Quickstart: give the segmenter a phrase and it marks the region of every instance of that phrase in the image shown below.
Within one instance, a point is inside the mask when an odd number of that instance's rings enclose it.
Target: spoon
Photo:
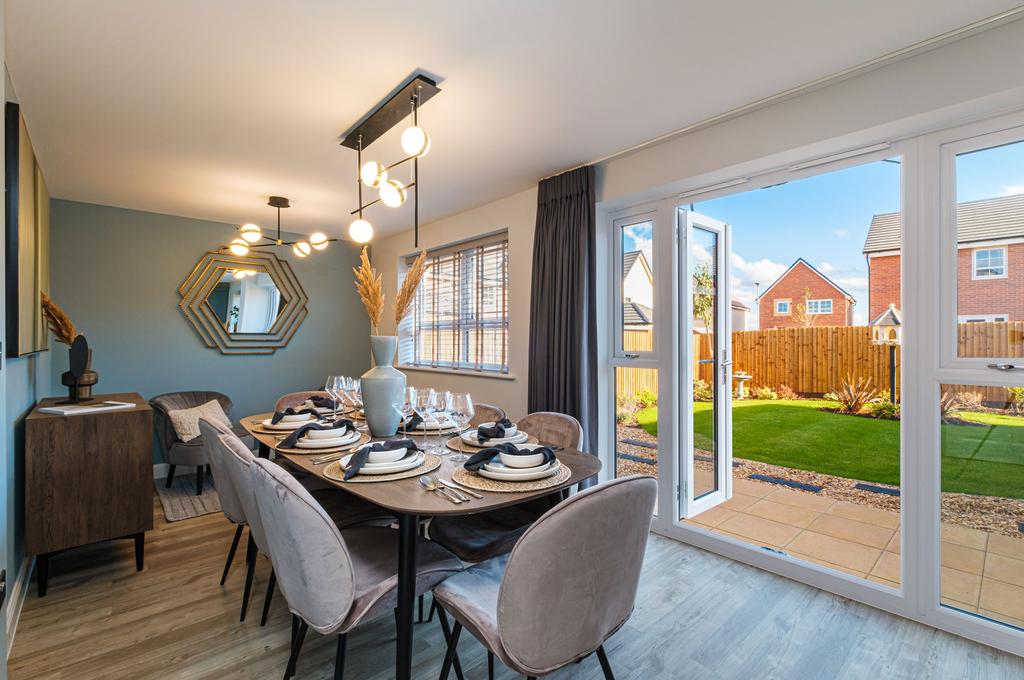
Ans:
[[[448,495],[445,488],[437,484],[433,477],[429,476],[424,476],[419,479],[420,484],[428,490],[436,492],[455,504],[459,504],[463,502],[462,500],[457,498],[452,495]]]
[[[450,495],[453,495],[463,502],[468,502],[471,500],[469,496],[462,492],[462,490],[446,484],[444,480],[438,478],[432,475],[425,475],[436,485],[437,485]]]

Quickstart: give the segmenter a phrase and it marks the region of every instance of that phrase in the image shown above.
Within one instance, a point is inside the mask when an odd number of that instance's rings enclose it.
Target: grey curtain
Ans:
[[[596,283],[594,167],[588,166],[544,180],[539,185],[533,259],[530,328],[528,403],[529,411],[556,411],[577,417],[584,429],[584,450],[596,454],[598,427],[597,416]]]

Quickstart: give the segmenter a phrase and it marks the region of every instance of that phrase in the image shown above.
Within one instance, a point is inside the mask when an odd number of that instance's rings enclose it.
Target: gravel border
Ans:
[[[743,478],[754,484],[761,484],[771,488],[791,488],[748,478],[752,474],[760,474],[823,487],[822,491],[813,494],[896,512],[900,509],[900,497],[853,488],[855,484],[864,483],[879,487],[897,489],[891,485],[839,477],[738,458],[733,458],[743,466],[733,468],[734,478]],[[942,521],[1024,540],[1024,535],[1018,526],[1024,522],[1024,500],[955,493],[941,493]],[[624,459],[617,460],[617,474],[657,474],[657,450],[621,443],[621,439],[633,439],[656,444],[658,439],[635,425],[618,424],[617,428],[618,440],[618,451],[649,460],[645,463]],[[702,469],[711,470],[711,463],[697,462]],[[802,493],[813,493],[797,489],[790,489]]]

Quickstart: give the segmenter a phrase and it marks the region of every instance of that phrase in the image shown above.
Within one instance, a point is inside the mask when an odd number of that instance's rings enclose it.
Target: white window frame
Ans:
[[[827,299],[808,299],[806,303],[807,311],[808,315],[825,315],[832,314],[834,309],[833,299],[825,298]],[[816,312],[812,310],[812,304],[818,308]],[[827,302],[828,311],[824,311],[823,308]]]
[[[774,301],[775,309],[775,316],[788,316],[792,314],[791,307],[792,299],[777,299]],[[780,305],[785,305],[785,309],[780,309]]]
[[[1008,250],[1006,246],[990,246],[988,247],[981,247],[972,249],[971,255],[972,265],[971,269],[972,273],[972,280],[984,280],[1003,279],[1008,277]],[[1002,253],[1002,273],[981,275],[978,274],[978,254],[982,252],[995,252],[997,251]]]
[[[1009,315],[1007,314],[981,314],[977,315],[958,315],[958,323],[989,322],[1007,322]]]
[[[647,205],[638,212],[630,210],[613,219],[612,227],[613,243],[612,253],[613,257],[612,270],[614,274],[614,289],[613,297],[617,304],[612,312],[615,336],[613,340],[614,354],[617,358],[651,358],[657,356],[659,339],[657,331],[659,326],[657,277],[659,269],[655,262],[648,262],[653,271],[654,284],[652,312],[652,323],[654,330],[652,340],[652,350],[648,351],[631,350],[627,352],[623,346],[623,335],[625,330],[622,306],[626,299],[623,294],[624,276],[622,259],[624,254],[622,246],[621,229],[650,221],[654,225],[652,232],[656,230],[657,226],[654,221],[656,211]],[[656,246],[653,258],[658,259]]]

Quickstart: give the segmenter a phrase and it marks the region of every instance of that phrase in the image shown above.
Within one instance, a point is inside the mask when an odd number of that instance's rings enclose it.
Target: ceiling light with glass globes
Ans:
[[[282,239],[281,216],[281,208],[290,208],[290,202],[288,198],[279,196],[269,196],[268,205],[275,208],[277,212],[277,218],[276,237],[266,236],[259,225],[252,223],[245,224],[238,228],[239,237],[234,238],[225,248],[234,255],[241,257],[247,255],[252,248],[282,247],[290,247],[294,255],[300,258],[305,258],[315,250],[320,251],[326,249],[329,243],[338,240],[334,238],[329,238],[322,232],[315,232],[309,236],[308,240],[286,241]],[[244,275],[235,278],[244,278]]]
[[[374,237],[374,227],[363,215],[364,210],[378,203],[394,208],[402,206],[408,198],[409,192],[413,190],[414,244],[418,248],[418,211],[419,159],[428,153],[431,145],[429,135],[419,124],[419,107],[440,91],[434,79],[418,73],[404,82],[395,92],[367,114],[343,136],[341,145],[357,151],[356,163],[358,194],[358,207],[350,213],[356,218],[349,226],[349,237],[357,243],[366,243]],[[374,160],[364,162],[362,156],[364,149],[405,119],[411,124],[401,132],[400,143],[405,157],[389,166]],[[395,170],[411,162],[409,181],[405,183],[395,177]],[[364,203],[363,195],[364,189],[377,190],[377,198]]]

